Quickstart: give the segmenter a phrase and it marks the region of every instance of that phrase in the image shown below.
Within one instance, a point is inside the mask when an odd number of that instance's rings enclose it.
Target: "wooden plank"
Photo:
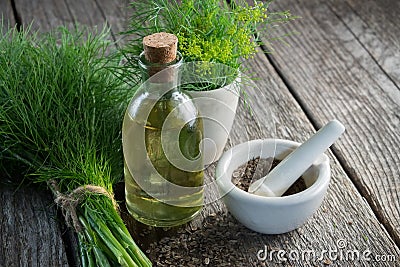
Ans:
[[[128,0],[111,1],[101,0],[98,1],[94,0],[87,1],[65,0],[61,1],[43,0],[34,1],[22,0],[15,0],[17,9],[21,13],[23,25],[27,25],[32,22],[32,27],[34,30],[49,31],[49,30],[62,25],[72,28],[76,22],[92,27],[96,27],[100,30],[106,26],[111,28],[111,35],[114,41],[121,38],[118,33],[124,30],[126,24],[128,8]]]
[[[37,188],[25,187],[17,190],[0,184],[0,223],[0,266],[68,266],[64,245],[61,237],[62,233],[51,197],[51,193],[42,191]]]
[[[74,27],[75,23],[86,25],[92,27],[97,27],[101,29],[106,25],[106,21],[102,11],[98,6],[96,0],[85,1],[65,0],[60,1],[46,0],[29,1],[27,0],[15,0],[16,8],[21,15],[23,25],[29,25],[32,21],[32,28],[35,30],[39,30],[45,32],[60,26],[66,26],[70,28]]]
[[[125,37],[120,35],[121,32],[126,30],[127,28],[129,18],[131,9],[129,6],[130,1],[128,0],[111,1],[105,0],[97,0],[96,2],[98,6],[110,27],[114,40],[118,41],[118,45],[124,44],[123,37],[125,40]]]
[[[117,34],[123,30],[125,24],[127,8],[127,0],[120,0],[112,2],[101,0],[78,1],[74,0],[64,0],[60,1],[44,0],[31,1],[25,0],[15,0],[17,9],[21,16],[23,25],[28,25],[32,22],[32,29],[45,32],[60,26],[65,26],[71,29],[77,24],[92,27],[99,32],[105,27],[110,28],[110,35],[109,39],[115,41],[122,37]]]
[[[102,13],[98,8],[95,0],[86,1],[64,0],[67,6],[70,13],[71,19],[75,22],[93,27],[98,27],[96,28],[102,29],[106,25],[104,17]]]
[[[400,89],[400,38],[398,29],[400,22],[400,17],[398,13],[400,9],[400,2],[395,0],[371,1],[352,0],[344,1],[332,0],[328,2],[332,9],[339,18],[353,34],[378,64],[390,77]]]
[[[282,0],[275,3],[274,7],[279,10],[288,9],[302,18],[284,28],[284,31],[299,31],[300,35],[294,35],[289,38],[290,48],[278,49],[271,57],[273,62],[279,70],[295,96],[315,125],[320,126],[331,118],[337,118],[346,125],[347,130],[341,142],[334,146],[335,153],[358,189],[371,205],[374,211],[399,246],[400,242],[400,178],[399,174],[400,158],[400,136],[398,132],[400,121],[400,92],[397,85],[383,72],[382,68],[365,48],[365,46],[343,22],[357,16],[353,14],[350,18],[342,19],[335,14],[327,3],[319,1],[294,1]],[[391,34],[399,35],[398,26],[397,31]],[[394,58],[388,55],[387,60]]]
[[[3,23],[2,25],[4,30],[15,25],[15,19],[12,8],[11,2],[10,0],[6,0],[4,1],[0,1],[0,22],[3,21]]]
[[[198,265],[221,266],[282,266],[282,262],[290,266],[323,266],[328,263],[329,256],[322,251],[331,249],[343,254],[356,250],[360,253],[370,250],[372,255],[393,255],[393,262],[385,262],[380,266],[393,266],[400,262],[400,251],[383,228],[364,199],[358,192],[334,156],[329,152],[332,163],[332,181],[322,207],[308,221],[303,227],[288,233],[279,235],[264,235],[250,231],[234,220],[220,200],[207,205],[199,216],[184,228],[156,229],[131,222],[128,215],[124,217],[136,239],[140,242],[156,266],[168,266],[172,264],[180,266],[194,266]],[[261,137],[266,138],[276,137],[302,142],[315,131],[305,115],[263,54],[258,54],[254,60],[248,61],[246,65],[254,75],[256,86],[247,86],[245,89],[250,99],[256,119],[242,106],[236,117],[232,137],[234,143]],[[354,266],[355,262],[345,257],[330,257],[334,266]],[[276,251],[271,260],[258,260],[257,253],[265,248]],[[284,250],[288,261],[284,262],[277,257],[278,250]],[[311,250],[315,257],[302,259],[300,254]],[[369,265],[369,261],[360,259],[356,264]],[[345,141],[339,140],[339,144]],[[293,255],[292,260],[289,255]]]
[[[43,32],[46,32],[56,27],[63,25],[70,27],[74,26],[70,11],[68,7],[64,1],[42,0],[35,1],[23,0],[14,0],[16,8],[21,17],[21,22],[24,27],[26,27],[32,23],[31,27],[33,31],[39,30]]]

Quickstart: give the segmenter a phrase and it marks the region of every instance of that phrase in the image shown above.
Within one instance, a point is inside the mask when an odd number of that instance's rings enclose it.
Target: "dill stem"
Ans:
[[[94,212],[87,210],[88,218],[89,223],[104,242],[109,248],[116,256],[118,263],[122,265],[122,266],[126,266],[139,267],[130,256],[124,248],[115,237],[110,230],[105,224],[105,223],[96,216]]]
[[[88,266],[88,262],[87,253],[86,255],[87,249],[83,246],[85,246],[85,239],[83,234],[82,233],[78,233],[79,249],[80,258],[82,267],[86,267]]]
[[[79,216],[79,219],[81,223],[84,227],[84,231],[83,229],[85,235],[88,240],[92,245],[89,249],[90,250],[91,249],[92,250],[96,260],[96,262],[99,266],[103,267],[111,267],[107,259],[103,253],[99,248],[96,236],[96,233],[92,230],[90,226],[83,217],[84,216]]]

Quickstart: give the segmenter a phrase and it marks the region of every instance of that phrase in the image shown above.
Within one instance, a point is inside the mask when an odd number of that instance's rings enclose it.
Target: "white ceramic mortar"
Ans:
[[[216,181],[221,196],[230,213],[240,222],[248,228],[257,232],[268,234],[278,234],[288,232],[297,228],[304,224],[309,217],[319,208],[326,193],[330,179],[330,171],[329,158],[323,153],[303,175],[307,188],[300,192],[292,195],[280,197],[267,197],[251,194],[240,189],[233,184],[231,180],[232,174],[237,168],[249,160],[257,157],[266,158],[273,157],[279,160],[284,158],[300,144],[292,141],[279,139],[265,139],[263,140],[254,140],[246,142],[236,146],[224,153],[218,163],[216,170]]]

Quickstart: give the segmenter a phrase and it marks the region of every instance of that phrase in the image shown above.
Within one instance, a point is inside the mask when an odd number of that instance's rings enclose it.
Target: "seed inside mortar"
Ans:
[[[282,161],[271,157],[269,158],[263,158],[257,157],[240,166],[233,172],[231,180],[238,188],[247,192],[250,185],[253,180],[257,180],[263,177],[269,173],[272,169],[278,165]],[[304,190],[307,188],[304,180],[301,175],[296,181],[282,196],[286,196],[290,195],[295,194]]]

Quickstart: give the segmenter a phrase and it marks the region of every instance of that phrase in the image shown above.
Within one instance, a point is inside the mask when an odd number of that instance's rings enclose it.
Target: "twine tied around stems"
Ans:
[[[85,194],[89,192],[94,194],[103,195],[109,198],[112,202],[115,210],[118,210],[118,206],[114,198],[114,196],[103,187],[94,185],[86,185],[80,186],[75,189],[71,192],[67,194],[61,193],[58,184],[55,180],[50,180],[48,183],[56,197],[54,201],[62,210],[64,217],[65,217],[67,226],[73,226],[76,232],[81,232],[82,226],[79,221],[78,216],[76,210],[77,206],[84,200]]]

